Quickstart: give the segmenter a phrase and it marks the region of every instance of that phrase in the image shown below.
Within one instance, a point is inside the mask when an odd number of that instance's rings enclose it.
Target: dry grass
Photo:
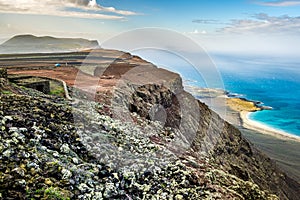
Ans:
[[[238,98],[228,98],[226,101],[227,106],[228,106],[233,110],[240,112],[242,111],[253,112],[261,110],[261,108],[257,107],[254,102],[249,101]]]

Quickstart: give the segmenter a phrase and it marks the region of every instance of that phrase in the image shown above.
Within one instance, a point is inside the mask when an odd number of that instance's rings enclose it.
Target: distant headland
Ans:
[[[90,40],[79,38],[57,38],[49,36],[42,36],[40,37],[28,34],[23,35],[17,35],[8,40],[0,45],[0,54],[24,53],[35,53],[39,52],[42,53],[65,52],[70,52],[99,48],[99,44],[97,40]]]

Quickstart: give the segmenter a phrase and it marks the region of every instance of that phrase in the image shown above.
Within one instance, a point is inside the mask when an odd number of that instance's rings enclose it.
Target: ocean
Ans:
[[[240,58],[225,56],[215,57],[215,62],[221,73],[226,90],[235,93],[240,94],[247,99],[261,101],[267,106],[271,106],[273,109],[253,113],[250,115],[250,119],[263,123],[271,127],[282,130],[289,133],[300,136],[300,62],[282,61],[279,59],[269,59],[267,60],[255,58]]]
[[[160,51],[145,50],[138,52],[133,52],[160,67],[179,73],[188,84],[199,87],[220,88],[238,96],[251,100],[260,101],[263,105],[272,107],[272,110],[267,110],[251,113],[250,119],[260,122],[270,127],[284,131],[291,134],[300,136],[300,62],[275,58],[268,59],[264,58],[218,55],[213,55],[212,59],[219,74],[215,75],[221,77],[222,84],[217,77],[215,83],[208,83],[200,72],[186,60],[170,53]],[[208,67],[214,67],[210,65]]]

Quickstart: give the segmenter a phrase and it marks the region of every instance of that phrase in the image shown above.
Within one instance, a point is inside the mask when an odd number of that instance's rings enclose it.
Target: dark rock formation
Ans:
[[[102,199],[163,199],[171,197],[175,199],[195,199],[212,198],[231,199],[235,198],[242,199],[276,199],[275,195],[270,195],[267,191],[263,191],[256,185],[250,182],[246,182],[219,169],[211,164],[207,158],[196,159],[187,154],[180,159],[162,145],[151,143],[148,137],[164,137],[156,128],[156,124],[135,116],[141,125],[121,122],[95,112],[94,108],[102,109],[102,105],[91,102],[78,102],[73,105],[73,111],[68,102],[28,90],[26,95],[0,95],[1,121],[0,142],[0,197],[4,199],[87,199],[91,198]]]
[[[0,78],[8,79],[7,78],[7,70],[4,68],[0,68]]]
[[[17,76],[15,77],[10,77],[9,80],[13,83],[18,84],[16,85],[23,86],[29,88],[31,88],[37,90],[46,94],[49,94],[50,92],[50,81],[45,79],[37,78],[29,76]]]

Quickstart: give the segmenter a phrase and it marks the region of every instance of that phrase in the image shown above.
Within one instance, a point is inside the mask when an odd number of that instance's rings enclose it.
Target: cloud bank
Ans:
[[[225,24],[219,21],[220,20],[209,19],[196,19],[192,21],[193,23],[206,24]]]
[[[123,10],[119,10],[113,7],[104,7],[100,5],[94,0],[42,0],[44,1],[36,0],[0,0],[0,13],[12,13],[23,14],[46,15],[68,17],[86,18],[101,19],[124,19],[125,16],[136,15],[137,13],[130,11]]]
[[[223,28],[219,30],[219,32],[232,33],[251,33],[272,34],[300,34],[300,17],[292,17],[287,15],[279,16],[280,17],[268,16],[270,15],[264,13],[260,13],[253,16],[253,19],[233,20],[232,21],[230,25]]]
[[[281,7],[293,6],[297,6],[300,5],[300,1],[298,0],[282,0],[280,1],[269,1],[257,2],[257,4],[266,6]]]

